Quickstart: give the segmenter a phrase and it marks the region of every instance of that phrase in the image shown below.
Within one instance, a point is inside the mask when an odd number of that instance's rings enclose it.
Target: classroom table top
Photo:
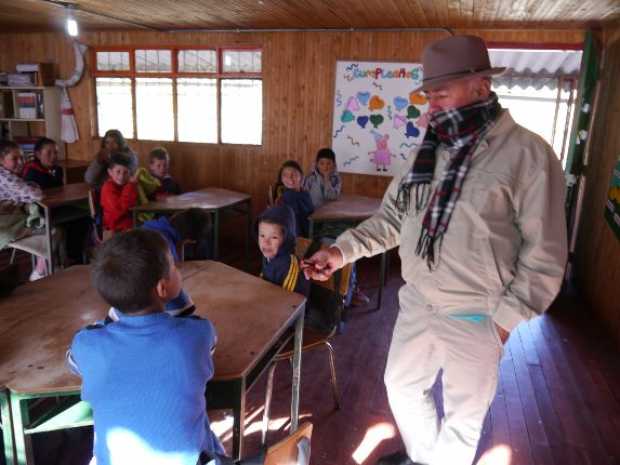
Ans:
[[[82,200],[87,200],[89,194],[90,186],[85,183],[73,183],[71,184],[67,184],[60,187],[47,189],[43,191],[43,199],[38,203],[40,203],[50,208],[56,207]]]
[[[309,218],[314,221],[339,220],[362,220],[370,217],[378,211],[382,201],[381,199],[355,195],[344,194],[337,200],[327,202],[317,209]]]
[[[90,284],[90,266],[75,266],[44,279],[18,287],[11,295],[0,302],[0,385],[22,394],[34,394],[79,391],[81,383],[79,377],[70,373],[65,365],[65,354],[76,331],[93,322],[104,318],[109,308]],[[184,285],[197,307],[196,314],[210,319],[218,332],[218,342],[214,357],[216,380],[236,379],[247,375],[297,316],[305,300],[303,296],[285,291],[280,287],[221,263],[210,261],[194,261],[181,264]]]
[[[191,208],[197,208],[211,210],[215,210],[231,206],[241,202],[249,200],[251,196],[247,194],[220,188],[211,187],[195,191],[189,192],[176,196],[169,196],[162,200],[150,202],[144,205],[134,207],[134,210],[145,211],[150,211],[183,210]]]

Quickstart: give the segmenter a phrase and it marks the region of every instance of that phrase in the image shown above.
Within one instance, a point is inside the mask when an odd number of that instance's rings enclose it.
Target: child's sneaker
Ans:
[[[39,272],[36,269],[32,271],[29,277],[29,281],[31,282],[36,281],[45,277],[46,275]]]
[[[370,303],[370,298],[363,292],[359,286],[356,286],[353,292],[353,294],[351,300],[351,305],[354,306],[361,306],[366,305]]]

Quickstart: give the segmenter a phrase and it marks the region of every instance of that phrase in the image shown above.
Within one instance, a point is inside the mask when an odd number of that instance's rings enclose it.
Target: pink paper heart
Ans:
[[[357,99],[354,97],[350,97],[347,102],[346,109],[352,112],[357,111],[360,109]]]
[[[398,129],[406,125],[406,119],[404,116],[400,115],[395,115],[393,121],[393,127],[396,129]]]

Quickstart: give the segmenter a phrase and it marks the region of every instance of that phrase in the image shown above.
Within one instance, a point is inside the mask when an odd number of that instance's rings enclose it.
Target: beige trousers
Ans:
[[[422,304],[406,297],[407,292],[404,288],[400,294],[401,306],[397,319],[389,352],[385,374],[385,381],[390,405],[409,457],[415,462],[427,465],[472,465],[486,414],[495,394],[498,378],[498,369],[503,349],[492,319],[488,317],[476,322],[454,317],[454,312],[443,312],[439,306]],[[430,391],[441,370],[444,417],[438,418],[436,405]],[[475,309],[465,309],[464,313],[473,314]]]

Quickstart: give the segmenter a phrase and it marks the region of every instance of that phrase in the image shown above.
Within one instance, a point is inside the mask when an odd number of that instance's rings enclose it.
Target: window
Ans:
[[[97,103],[98,135],[102,136],[108,129],[117,128],[128,138],[168,141],[261,145],[262,141],[262,52],[257,50],[220,49],[139,48],[122,50],[96,50],[95,86]]]
[[[542,88],[538,89],[532,86],[514,87],[510,88],[502,85],[493,87],[497,94],[501,105],[509,110],[512,117],[519,124],[544,138],[553,148],[555,153],[564,166],[569,145],[570,126],[573,116],[576,88],[576,82],[567,80],[562,82],[560,90],[556,89]]]

